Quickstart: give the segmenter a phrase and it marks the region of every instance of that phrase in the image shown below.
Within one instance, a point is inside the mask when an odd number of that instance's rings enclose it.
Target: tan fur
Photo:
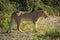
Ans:
[[[39,17],[46,17],[44,18],[48,17],[48,16],[47,12],[43,10],[38,10],[40,11],[34,11],[29,13],[29,12],[24,11],[20,11],[14,12],[11,16],[11,21],[8,31],[10,29],[11,31],[11,27],[12,21],[15,21],[17,24],[17,29],[19,30],[20,21],[22,20],[31,21],[37,26],[37,24]]]

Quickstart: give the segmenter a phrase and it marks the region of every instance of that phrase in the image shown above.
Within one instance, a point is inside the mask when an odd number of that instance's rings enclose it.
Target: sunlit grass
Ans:
[[[55,37],[60,37],[60,21],[53,20],[55,19],[53,18],[50,19],[46,18],[48,19],[42,18],[40,18],[38,23],[36,24],[38,25],[37,28],[37,32],[34,32],[35,24],[34,26],[33,22],[29,21],[24,21],[22,20],[20,24],[20,29],[24,31],[24,32],[28,31],[26,32],[31,32],[32,31],[33,32],[32,36],[31,36],[33,40],[45,40],[43,39],[47,40],[55,40]],[[14,30],[18,28],[17,27],[16,23],[12,26],[12,30],[13,28]],[[55,22],[56,22],[56,23],[55,24]],[[57,24],[58,24],[58,25],[57,26]],[[55,25],[56,25],[56,26],[55,27]],[[7,27],[7,29],[8,29],[8,28]],[[3,30],[3,29],[2,28],[2,30]],[[54,39],[52,39],[52,38],[53,38]]]
[[[22,21],[20,25],[20,28],[25,31],[28,30],[34,30],[32,29],[36,26],[31,22],[25,21]]]
[[[38,32],[36,32],[36,34],[33,35],[32,38],[33,38],[33,40],[43,40],[44,39],[44,37],[48,37],[49,40],[53,40],[51,39],[52,37],[59,37],[60,36],[60,31],[57,26],[54,26],[54,23],[55,21],[52,22],[52,21],[50,22],[50,20],[53,20],[51,19],[47,21],[46,19],[43,18],[41,19],[41,17],[38,23],[37,30]],[[21,28],[22,30],[31,30],[32,29],[35,27],[34,24],[32,22],[25,21],[21,22]],[[51,37],[51,38],[50,37]],[[54,39],[55,39],[55,38]]]

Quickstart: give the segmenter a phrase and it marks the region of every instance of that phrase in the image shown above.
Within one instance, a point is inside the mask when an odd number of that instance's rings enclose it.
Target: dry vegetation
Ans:
[[[0,0],[0,40],[60,40],[60,17],[57,16],[60,16],[60,0]],[[54,17],[50,16],[50,18],[44,19],[45,18],[40,18],[39,22],[38,23],[37,32],[34,32],[34,27],[35,27],[33,23],[32,22],[24,21],[22,19],[21,26],[20,28],[25,32],[23,33],[22,33],[16,30],[16,26],[15,23],[12,29],[12,32],[8,34],[3,32],[6,32],[7,28],[8,29],[10,21],[10,17],[13,12],[19,10],[21,10],[31,12],[36,10],[40,10],[43,9],[47,11],[49,15],[55,15],[58,17],[52,16]]]
[[[22,33],[15,29],[17,28],[14,28],[16,27],[12,28],[12,32],[8,34],[6,33],[1,32],[0,35],[0,40],[60,40],[60,17],[52,17],[48,18],[45,18],[47,19],[41,18],[40,19],[38,23],[37,32],[34,32],[33,28],[35,27],[32,22],[24,21],[21,22],[21,29],[25,32]]]

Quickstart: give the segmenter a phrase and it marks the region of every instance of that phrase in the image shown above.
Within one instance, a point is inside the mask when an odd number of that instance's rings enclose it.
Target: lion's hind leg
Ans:
[[[11,19],[8,30],[7,29],[6,33],[10,33],[11,32],[11,28],[15,22],[13,19]]]
[[[20,21],[21,23],[20,19],[17,19],[16,22],[18,31],[23,32],[19,27],[20,25]]]

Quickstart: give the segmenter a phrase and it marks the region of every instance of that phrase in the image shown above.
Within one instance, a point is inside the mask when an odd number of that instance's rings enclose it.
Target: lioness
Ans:
[[[44,18],[48,17],[48,16],[47,12],[43,10],[38,10],[40,11],[35,11],[28,13],[30,12],[23,11],[19,11],[12,13],[11,17],[11,21],[8,29],[7,32],[11,32],[11,28],[13,24],[13,22],[14,20],[17,24],[17,28],[19,31],[19,27],[21,19],[23,20],[30,21],[32,21],[37,27],[37,24],[39,17],[46,17]],[[21,30],[20,29],[20,31],[21,31]]]

